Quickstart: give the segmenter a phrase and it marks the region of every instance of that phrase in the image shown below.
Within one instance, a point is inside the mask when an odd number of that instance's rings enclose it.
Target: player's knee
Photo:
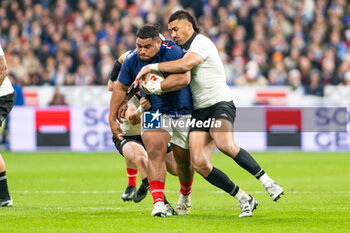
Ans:
[[[137,157],[137,162],[138,164],[146,166],[148,162],[148,158],[146,153],[140,153]]]
[[[209,174],[211,170],[211,168],[210,164],[207,164],[203,163],[201,164],[197,164],[193,166],[194,170],[198,173],[204,177],[207,177]]]
[[[187,156],[179,156],[179,154],[177,153],[175,154],[174,155],[174,159],[175,159],[177,164],[179,165],[177,166],[190,166],[191,164],[191,156],[188,154],[185,155]]]
[[[150,143],[146,145],[147,152],[149,155],[150,156],[152,154],[159,153],[157,152],[161,151],[164,146],[163,144],[162,146],[162,144],[158,142],[153,142],[155,143]]]
[[[210,167],[210,162],[207,161],[204,155],[205,154],[198,154],[191,155],[191,162],[194,170],[203,176],[209,172],[210,172],[211,166]]]
[[[230,142],[226,140],[223,140],[216,143],[216,147],[223,153],[232,157],[235,157],[239,150],[239,148],[238,146],[233,143],[235,142]]]
[[[177,165],[178,168],[182,170],[192,169],[191,168],[192,166],[190,161],[181,161],[183,162],[178,162]]]

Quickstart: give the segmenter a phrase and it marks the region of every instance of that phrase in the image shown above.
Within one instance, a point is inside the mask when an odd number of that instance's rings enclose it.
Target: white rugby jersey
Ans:
[[[221,101],[232,101],[233,99],[229,88],[226,82],[225,72],[223,64],[221,60],[217,49],[213,42],[208,38],[200,34],[194,33],[190,39],[184,44],[183,49],[186,52],[193,52],[201,56],[204,61],[200,64],[192,68],[191,73],[191,79],[190,86],[192,94],[193,102],[194,109],[204,108],[209,107]]]
[[[124,136],[132,136],[141,135],[141,123],[134,125],[133,125],[125,119],[122,119],[123,123],[124,124],[120,124],[122,131],[123,129],[123,134],[120,135]],[[140,103],[137,97],[135,96],[133,96],[128,102],[128,104],[132,104],[136,106],[137,107],[139,107]]]
[[[0,84],[0,96],[4,96],[12,93],[13,91],[14,93],[14,90],[10,81],[8,77],[5,77],[5,78],[3,82],[1,86]],[[4,52],[0,44],[0,56],[4,56]]]

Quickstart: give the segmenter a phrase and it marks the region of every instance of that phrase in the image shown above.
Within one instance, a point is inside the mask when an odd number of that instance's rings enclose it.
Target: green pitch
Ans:
[[[285,188],[285,194],[279,202],[273,202],[258,181],[228,158],[221,154],[213,154],[213,164],[226,172],[232,180],[258,200],[259,205],[252,218],[237,218],[240,212],[235,199],[213,187],[199,175],[195,176],[192,195],[192,212],[187,216],[174,216],[166,218],[154,218],[150,216],[153,208],[151,194],[140,203],[124,203],[120,197],[126,186],[126,176],[124,160],[120,155],[108,153],[3,153],[6,162],[9,185],[14,202],[14,208],[0,208],[0,232],[31,232],[35,233],[44,232],[162,232],[270,232],[331,232],[350,232],[350,154],[342,153],[312,153],[290,152],[252,153],[256,159],[268,173],[272,177]],[[178,179],[168,174],[166,186],[166,196],[175,205],[178,197]]]

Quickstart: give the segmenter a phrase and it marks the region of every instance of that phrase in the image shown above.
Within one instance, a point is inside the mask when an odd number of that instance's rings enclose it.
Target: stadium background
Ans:
[[[348,106],[350,101],[350,5],[346,0],[258,1],[223,0],[167,1],[138,0],[134,1],[118,0],[112,1],[98,0],[52,1],[22,0],[10,1],[2,0],[0,6],[0,42],[5,51],[10,72],[9,77],[18,90],[22,90],[23,94],[17,92],[17,105],[23,105],[27,107],[15,107],[9,129],[3,131],[3,143],[12,150],[33,151],[39,149],[58,149],[80,151],[96,150],[103,151],[112,151],[107,116],[110,94],[105,87],[115,59],[122,53],[135,47],[135,33],[138,27],[144,24],[159,24],[163,34],[170,40],[166,20],[173,11],[183,8],[190,10],[198,19],[201,32],[210,37],[217,47],[226,69],[227,81],[231,88],[235,103],[238,107],[265,106],[266,111],[251,120],[259,125],[254,134],[244,133],[235,137],[239,144],[252,150],[263,151],[271,147],[300,148],[304,150],[348,150],[350,145],[350,135],[344,132],[319,135],[313,131],[313,136],[305,133],[301,122],[305,121],[302,113],[306,107]],[[293,126],[287,140],[278,133],[274,136],[269,132],[271,123],[268,118],[268,106],[299,106],[300,117],[294,120],[274,123]],[[330,124],[347,124],[337,120],[337,115],[331,111],[325,116]],[[316,109],[314,122],[318,122]],[[45,121],[45,116],[53,119]],[[67,107],[48,107],[58,105]],[[63,117],[53,118],[56,114]],[[241,124],[239,117],[236,125]],[[321,125],[318,131],[324,131]]]
[[[339,107],[350,107],[350,50],[350,4],[345,0],[204,0],[178,1],[134,0],[0,0],[0,43],[4,49],[10,72],[10,77],[17,93],[16,105],[8,122],[10,134],[5,127],[2,132],[4,147],[14,151],[1,151],[6,163],[10,192],[14,202],[14,208],[0,208],[0,232],[231,232],[318,232],[348,232],[350,227],[349,215],[350,159],[348,152],[350,147],[349,118],[344,122],[344,115],[339,114]],[[237,118],[237,128],[246,120],[259,132],[243,132],[235,137],[238,143],[251,151],[268,151],[252,153],[255,159],[284,187],[285,195],[278,203],[274,203],[256,180],[237,166],[232,160],[219,153],[213,153],[213,163],[259,201],[259,206],[250,219],[237,219],[239,210],[232,198],[208,184],[204,179],[196,174],[192,194],[192,209],[190,215],[159,219],[151,218],[152,204],[150,195],[140,203],[123,203],[120,198],[126,186],[125,160],[116,153],[111,143],[107,115],[110,94],[107,90],[106,83],[115,58],[125,51],[134,48],[136,28],[145,23],[159,23],[165,36],[169,38],[165,23],[171,11],[182,8],[188,9],[198,17],[202,33],[210,37],[217,46],[225,66],[228,82],[240,113],[248,113]],[[178,178],[167,175],[166,196],[173,205],[178,197]],[[287,122],[274,122],[274,110],[281,111],[276,106],[289,108],[279,119],[287,119]],[[278,127],[289,129],[288,140],[272,140],[273,144],[268,145],[268,138],[284,138],[279,132]],[[347,126],[348,132],[321,132],[326,128]],[[319,122],[323,123],[310,130],[303,128],[304,122]],[[90,153],[75,153],[67,150],[94,152]]]

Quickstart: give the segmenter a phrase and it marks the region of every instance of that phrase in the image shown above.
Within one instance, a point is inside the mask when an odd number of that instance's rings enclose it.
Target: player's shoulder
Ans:
[[[205,36],[201,34],[197,34],[190,46],[189,51],[195,51],[199,49],[200,50],[212,51],[216,51],[217,50],[215,45],[211,40],[211,39],[206,36]]]
[[[212,41],[206,36],[201,34],[197,34],[193,41],[193,43],[200,43],[198,44],[207,43],[212,43]]]
[[[137,52],[135,48],[134,50],[128,51],[130,52],[126,55],[125,60],[131,60],[137,58]]]
[[[135,50],[131,50],[126,56],[124,60],[123,65],[133,65],[138,58],[136,48]]]

